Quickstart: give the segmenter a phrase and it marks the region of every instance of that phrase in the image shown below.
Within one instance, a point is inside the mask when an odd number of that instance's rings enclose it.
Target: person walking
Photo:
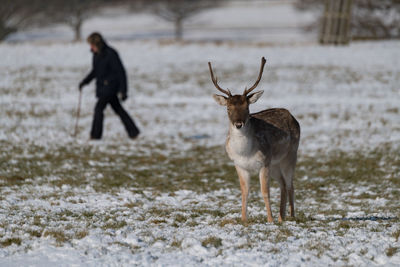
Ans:
[[[97,102],[95,106],[93,122],[90,134],[91,139],[97,140],[102,138],[104,114],[104,110],[109,103],[112,108],[119,116],[130,138],[135,139],[139,134],[139,130],[132,119],[122,106],[118,98],[118,94],[124,102],[127,98],[127,80],[125,70],[118,54],[116,50],[107,45],[101,34],[94,32],[88,36],[87,41],[90,45],[90,49],[93,54],[93,66],[91,72],[79,83],[79,90],[82,90],[84,86],[88,84],[94,79],[96,79],[96,92]]]

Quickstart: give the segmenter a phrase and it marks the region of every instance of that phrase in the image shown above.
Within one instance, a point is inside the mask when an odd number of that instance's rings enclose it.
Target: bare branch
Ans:
[[[43,12],[42,11],[43,2],[36,0],[0,0],[0,41],[6,38],[10,34],[17,31],[37,24],[38,20]]]
[[[47,5],[46,10],[47,20],[54,23],[62,23],[68,26],[73,30],[74,34],[74,40],[77,41],[81,39],[81,30],[82,26],[86,20],[100,13],[103,8],[111,6],[120,5],[121,1],[94,0],[71,0],[67,1],[63,0],[53,0]]]
[[[222,4],[225,0],[153,0],[151,6],[150,11],[154,14],[166,21],[174,23],[175,29],[175,39],[181,40],[183,35],[183,25],[189,18],[194,16],[208,9],[217,7]]]

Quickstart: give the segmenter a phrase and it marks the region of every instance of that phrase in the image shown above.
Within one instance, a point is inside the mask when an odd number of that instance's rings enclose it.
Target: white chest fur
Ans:
[[[234,129],[231,129],[226,147],[227,152],[230,158],[234,161],[235,165],[252,172],[258,172],[264,164],[264,158],[262,154],[257,147],[253,138],[250,138],[252,134],[248,131],[245,131],[245,129],[240,130]]]

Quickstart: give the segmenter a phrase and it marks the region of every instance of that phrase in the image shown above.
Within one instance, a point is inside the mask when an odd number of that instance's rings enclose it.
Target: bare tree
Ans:
[[[351,26],[351,32],[353,39],[365,39],[396,38],[400,38],[400,0],[354,0],[353,2]],[[307,30],[314,30],[319,28],[321,19],[323,12],[325,0],[297,0],[295,7],[302,11],[313,11],[317,14],[317,19],[311,24],[306,27]]]
[[[0,0],[0,41],[5,39],[7,36],[20,30],[36,24],[41,20],[43,11],[43,6],[46,4],[45,1],[31,0]]]
[[[47,8],[46,12],[50,20],[57,23],[63,23],[69,26],[73,30],[74,34],[74,41],[78,41],[82,39],[82,35],[81,32],[83,23],[88,19],[99,13],[100,10],[110,4],[113,1],[101,0],[67,0],[69,1],[61,0],[51,0]]]
[[[389,38],[400,38],[400,0],[382,0],[378,1],[368,0],[355,0],[355,5],[353,15],[352,26],[353,30],[352,32],[354,37],[359,39],[380,38],[388,39]]]
[[[174,24],[175,32],[175,40],[181,40],[183,36],[183,25],[186,20],[191,17],[198,14],[204,10],[214,8],[218,6],[223,0],[158,0],[153,2],[151,9],[151,12],[163,19]]]

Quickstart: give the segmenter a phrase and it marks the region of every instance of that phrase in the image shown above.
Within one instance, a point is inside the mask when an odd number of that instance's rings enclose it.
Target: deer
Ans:
[[[275,108],[263,110],[259,112],[250,114],[249,109],[249,105],[255,103],[263,94],[264,90],[252,92],[258,85],[262,77],[263,71],[266,60],[263,56],[261,60],[261,65],[258,77],[254,85],[249,88],[245,88],[241,95],[233,95],[229,89],[222,89],[218,84],[217,76],[215,76],[210,62],[208,62],[209,69],[212,81],[217,90],[225,95],[213,94],[213,97],[218,104],[226,107],[229,120],[229,129],[225,145],[226,151],[229,157],[234,163],[240,183],[242,203],[241,212],[241,218],[243,222],[247,222],[247,207],[249,191],[250,178],[252,173],[258,173],[262,196],[266,207],[268,224],[273,222],[270,201],[270,181],[272,177],[278,181],[280,189],[280,210],[278,221],[282,222],[285,218],[287,202],[287,197],[289,200],[290,212],[291,217],[295,218],[294,197],[294,190],[293,181],[300,138],[300,125],[293,115],[287,109],[281,108]]]

